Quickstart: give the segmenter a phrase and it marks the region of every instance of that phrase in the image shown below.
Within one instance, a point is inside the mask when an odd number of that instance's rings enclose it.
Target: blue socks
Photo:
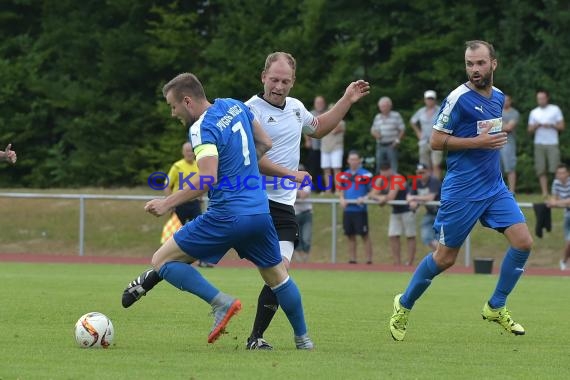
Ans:
[[[294,335],[299,337],[306,334],[307,330],[305,322],[304,313],[301,299],[301,295],[294,281],[288,276],[286,280],[272,289],[277,298],[279,304],[285,313],[294,330]]]
[[[404,308],[409,309],[413,307],[415,302],[425,291],[429,286],[433,278],[442,272],[437,266],[433,258],[433,254],[430,253],[424,257],[416,269],[404,293],[400,299],[400,303]]]
[[[497,285],[495,290],[489,302],[489,306],[494,309],[500,308],[505,306],[507,297],[514,288],[520,277],[524,271],[524,267],[531,252],[520,250],[510,247],[507,251],[503,260]]]
[[[520,250],[510,247],[506,253],[502,264],[497,286],[489,302],[489,306],[494,309],[500,308],[505,306],[507,297],[512,291],[524,271],[524,267],[531,252]],[[400,300],[401,305],[407,309],[411,309],[416,301],[431,284],[431,280],[441,272],[433,259],[432,254],[428,254],[420,263],[416,269],[408,286]]]
[[[162,266],[159,272],[160,277],[164,279],[174,286],[182,290],[184,290],[196,295],[210,304],[214,298],[220,291],[212,285],[193,267],[190,264],[181,262],[171,261]]]

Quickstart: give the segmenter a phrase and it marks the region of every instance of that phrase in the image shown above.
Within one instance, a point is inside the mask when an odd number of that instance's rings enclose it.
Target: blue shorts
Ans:
[[[434,224],[434,229],[439,232],[439,242],[447,247],[460,248],[477,221],[478,219],[483,226],[495,229],[501,232],[512,225],[525,222],[525,218],[520,208],[511,193],[507,189],[487,199],[479,201],[475,201],[457,200],[459,201],[442,200]]]
[[[174,240],[185,253],[194,258],[216,264],[231,248],[235,249],[240,257],[248,259],[258,267],[265,268],[276,266],[282,261],[277,234],[269,214],[226,216],[213,216],[208,212],[187,223],[174,234]]]

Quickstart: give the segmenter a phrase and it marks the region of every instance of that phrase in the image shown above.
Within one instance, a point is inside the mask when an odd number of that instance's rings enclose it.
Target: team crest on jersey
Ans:
[[[438,118],[436,122],[436,124],[443,128],[447,125],[449,121],[449,117],[447,114],[441,113]]]
[[[297,117],[298,122],[301,122],[302,121],[301,116],[300,110],[301,109],[298,108],[294,109],[296,117]]]

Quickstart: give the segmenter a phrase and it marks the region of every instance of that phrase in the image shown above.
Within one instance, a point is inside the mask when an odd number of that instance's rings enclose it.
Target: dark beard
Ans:
[[[478,81],[474,81],[470,76],[469,80],[475,88],[480,89],[485,89],[491,86],[492,84],[492,72],[489,72],[487,75],[483,76]]]

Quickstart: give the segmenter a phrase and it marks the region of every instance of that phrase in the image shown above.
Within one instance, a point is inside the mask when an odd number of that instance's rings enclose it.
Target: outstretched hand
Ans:
[[[493,133],[489,133],[493,125],[489,124],[489,125],[482,128],[480,133],[478,137],[479,143],[479,148],[486,149],[501,149],[507,142],[507,133],[505,132]]]
[[[345,97],[346,95],[353,104],[358,101],[363,97],[370,93],[370,84],[363,80],[358,80],[349,84],[345,91]]]
[[[4,158],[9,162],[12,164],[13,164],[16,162],[17,158],[16,152],[12,150],[11,149],[11,144],[8,144],[4,152]]]

